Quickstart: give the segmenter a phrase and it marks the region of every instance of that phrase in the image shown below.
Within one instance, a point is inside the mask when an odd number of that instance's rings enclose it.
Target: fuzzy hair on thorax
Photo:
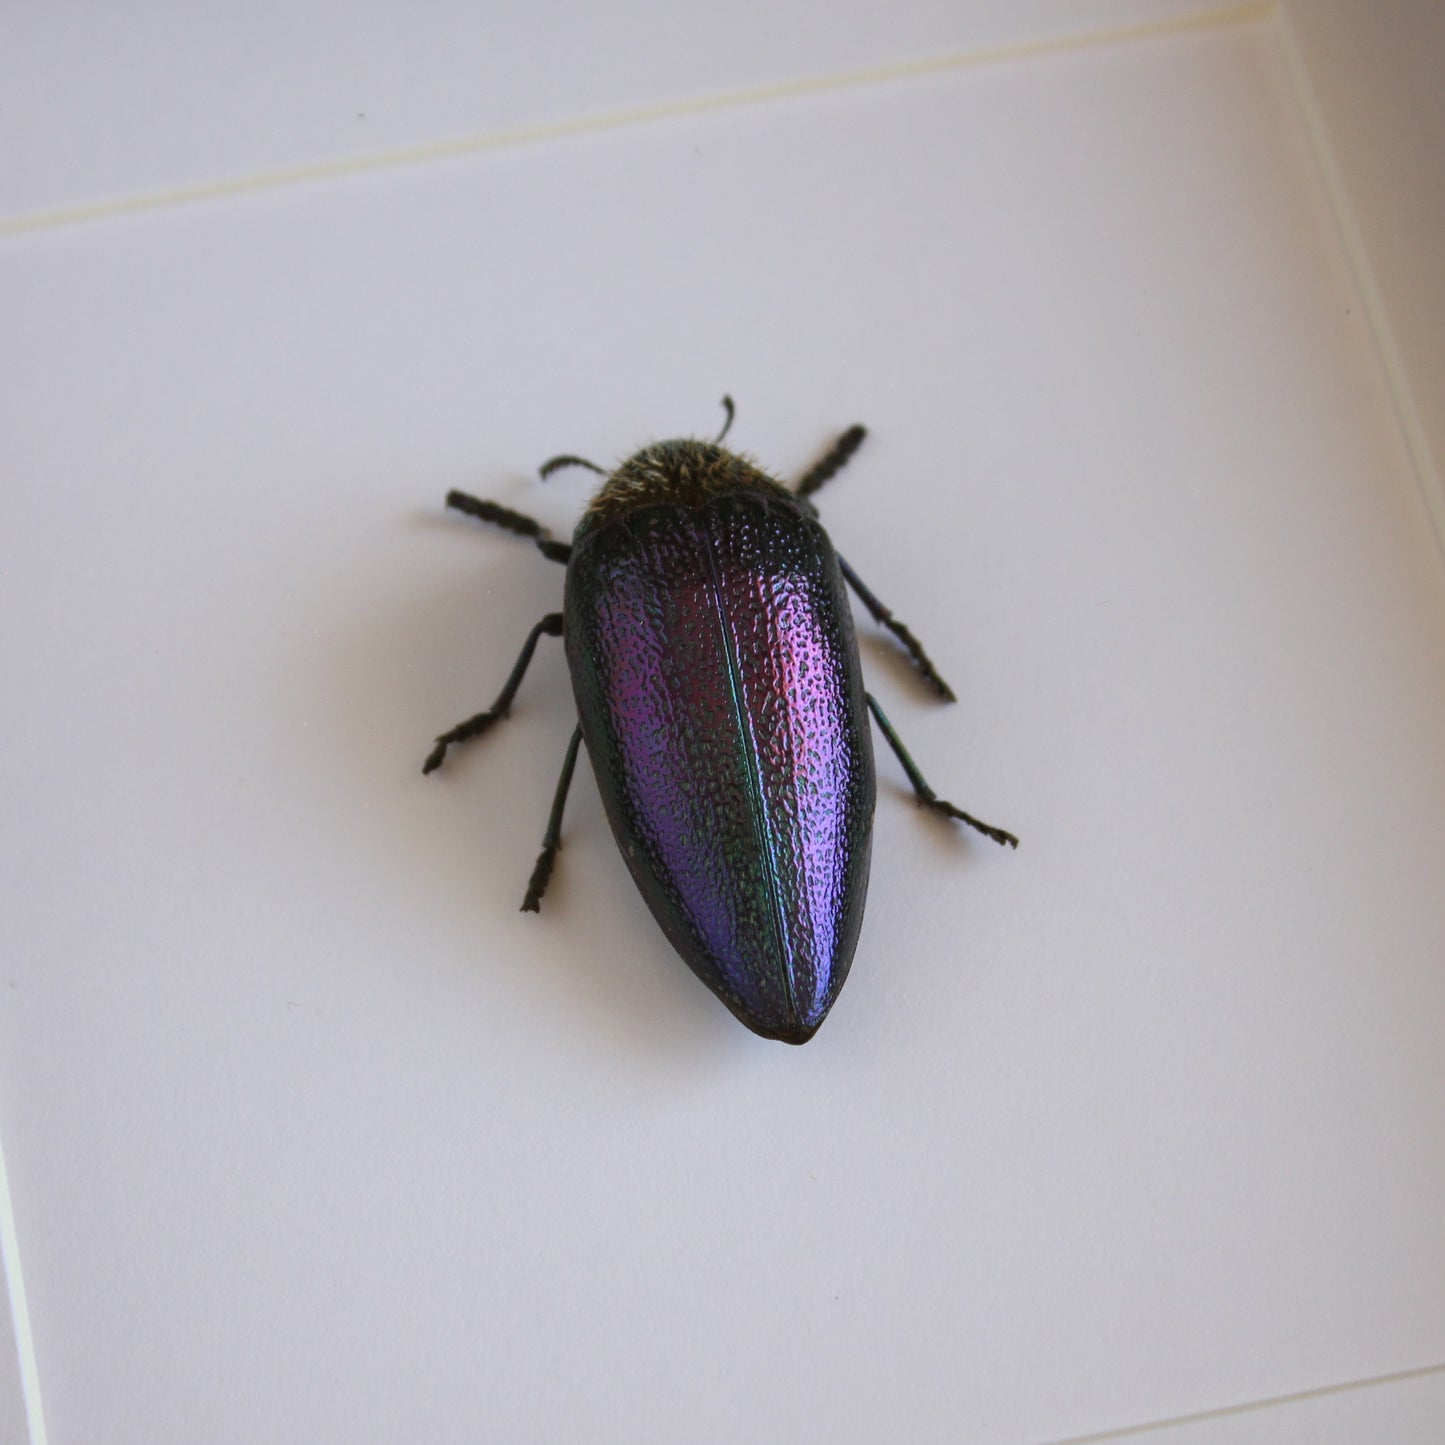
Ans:
[[[712,442],[683,439],[655,443],[637,452],[611,472],[590,503],[584,521],[605,521],[633,508],[667,504],[698,507],[725,491],[756,490],[794,499],[788,488],[761,470],[751,459],[732,452]]]

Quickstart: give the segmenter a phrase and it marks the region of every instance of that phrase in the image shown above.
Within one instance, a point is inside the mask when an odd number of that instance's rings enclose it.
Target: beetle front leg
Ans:
[[[867,703],[884,735],[908,776],[920,804],[949,817],[965,823],[999,844],[1017,848],[1019,839],[1006,831],[980,821],[949,802],[939,798],[924,778],[894,730],[879,704],[871,694],[866,694]]]
[[[428,774],[440,767],[449,745],[469,740],[483,733],[507,714],[533,656],[539,637],[545,635],[561,637],[563,629],[563,613],[554,613],[543,617],[530,631],[517,661],[502,691],[489,709],[477,714],[437,737],[434,748],[425,761],[422,772]]]
[[[465,514],[495,525],[531,540],[547,558],[565,565],[570,560],[570,545],[552,540],[545,528],[533,518],[492,502],[453,489],[447,494],[446,505]]]
[[[561,828],[564,809],[582,739],[580,723],[573,733],[564,761],[540,854],[534,868],[520,911],[539,912],[541,899],[547,887],[561,844]]]
[[[793,490],[798,497],[806,498],[818,490],[844,467],[866,437],[866,430],[862,425],[856,424],[847,429],[835,442],[828,452],[813,465],[795,485]]]
[[[944,701],[956,701],[956,696],[944,679],[940,676],[918,640],[907,626],[894,617],[892,613],[866,586],[847,562],[840,556],[838,560],[844,578],[875,620],[891,632],[902,643],[925,680]]]

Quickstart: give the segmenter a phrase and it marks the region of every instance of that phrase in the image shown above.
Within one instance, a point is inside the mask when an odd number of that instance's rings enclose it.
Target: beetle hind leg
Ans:
[[[869,708],[912,785],[920,805],[968,825],[1001,845],[1017,848],[1019,840],[1011,833],[983,822],[944,799],[940,799],[924,778],[874,697],[867,693],[866,698]]]
[[[429,774],[441,766],[449,746],[479,736],[507,714],[534,654],[538,639],[541,635],[562,636],[564,614],[554,613],[545,616],[533,627],[524,644],[520,655],[502,691],[490,708],[473,716],[437,737],[433,748],[422,767],[423,774]]]
[[[529,882],[520,911],[539,912],[541,899],[547,888],[561,844],[561,827],[566,800],[574,772],[582,737],[580,723],[572,735],[559,779],[541,850]]]

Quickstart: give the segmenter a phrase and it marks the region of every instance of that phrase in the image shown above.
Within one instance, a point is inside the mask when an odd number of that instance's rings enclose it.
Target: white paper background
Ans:
[[[389,151],[879,65],[904,63],[945,53],[1208,15],[1219,8],[1200,0],[897,0],[887,4],[736,0],[728,5],[659,6],[646,0],[486,0],[430,0],[422,8],[383,0],[254,0],[242,10],[141,0],[113,9],[69,0],[11,9],[0,54],[0,134],[26,138],[0,170],[0,218],[291,167],[342,162]]]
[[[1445,1354],[1440,943],[1445,930],[1445,588],[1435,547],[1268,27],[1254,26],[773,105],[8,242],[0,636],[8,680],[3,1122],[51,1428],[56,1440],[880,1438],[1043,1440],[1437,1362]],[[571,721],[560,648],[542,652],[511,723],[433,780],[416,773],[430,735],[491,698],[529,625],[560,597],[561,572],[513,540],[442,516],[444,490],[462,484],[566,527],[586,492],[578,473],[537,486],[528,471],[559,448],[610,460],[651,436],[712,429],[724,388],[740,399],[736,442],[793,476],[855,417],[875,434],[822,500],[833,535],[874,589],[916,627],[965,701],[940,710],[865,626],[870,679],[939,791],[1024,836],[1012,857],[919,818],[884,762],[869,916],[853,980],[818,1040],[797,1052],[748,1037],[671,956],[625,877],[584,769],[569,810],[567,848],[541,920],[516,914]]]

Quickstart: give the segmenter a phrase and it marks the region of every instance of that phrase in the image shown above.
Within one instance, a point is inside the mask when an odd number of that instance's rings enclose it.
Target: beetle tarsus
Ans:
[[[582,739],[580,722],[571,737],[559,779],[540,854],[535,865],[521,909],[525,912],[539,912],[541,899],[550,880],[556,857],[561,847],[561,829],[566,800]]]
[[[919,804],[948,818],[962,822],[971,827],[1002,846],[1018,847],[1018,838],[1007,831],[983,822],[946,800],[937,798],[930,789],[927,795],[918,793]]]
[[[543,848],[534,867],[520,911],[540,913],[540,902],[550,880],[557,854],[560,849],[559,845]]]
[[[940,799],[921,773],[875,698],[870,694],[865,694],[867,704],[885,737],[904,770],[914,790],[919,805],[970,826],[1001,845],[1018,848],[1018,839],[1013,834],[982,822],[950,802]]]
[[[424,763],[423,774],[429,774],[441,766],[448,746],[475,738],[507,715],[535,651],[538,639],[543,635],[562,636],[564,614],[554,613],[545,616],[531,629],[515,665],[504,687],[490,708],[477,714],[437,737],[435,746]]]
[[[507,714],[494,708],[478,714],[437,737],[434,747],[424,763],[422,771],[425,776],[441,767],[449,745],[467,741],[482,734]]]

